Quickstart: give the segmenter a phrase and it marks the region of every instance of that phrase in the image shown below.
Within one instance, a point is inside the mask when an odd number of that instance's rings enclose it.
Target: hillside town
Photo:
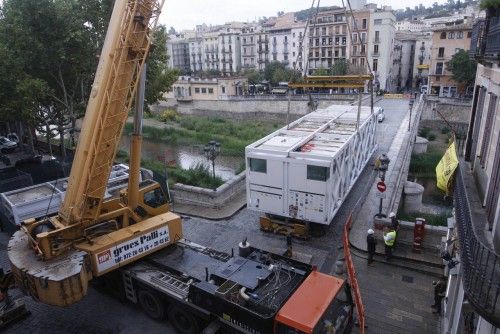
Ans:
[[[457,51],[470,49],[473,24],[484,16],[480,11],[477,3],[470,2],[467,6],[452,10],[441,17],[414,16],[397,21],[395,10],[388,6],[378,6],[362,0],[350,2],[353,15],[349,15],[349,9],[339,7],[314,13],[306,20],[298,20],[295,12],[289,12],[257,22],[230,22],[216,26],[198,25],[192,30],[177,32],[169,35],[168,46],[170,67],[179,69],[183,76],[190,76],[194,79],[207,74],[233,77],[248,74],[250,70],[263,71],[268,63],[279,62],[286,68],[296,70],[302,75],[314,75],[332,68],[336,63],[347,62],[352,74],[373,72],[376,90],[399,92],[428,90],[430,94],[446,97],[471,96],[471,87],[460,90],[459,84],[450,80],[450,72],[446,70],[445,65]],[[194,99],[203,98],[212,99],[234,94],[239,95],[244,91],[236,91],[227,93],[210,90],[203,95],[192,95]]]

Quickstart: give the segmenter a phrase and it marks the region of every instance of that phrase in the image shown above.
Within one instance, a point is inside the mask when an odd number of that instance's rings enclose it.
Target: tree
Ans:
[[[246,69],[240,74],[243,76],[248,78],[249,85],[250,84],[257,84],[261,82],[262,80],[262,75],[257,70],[253,69]]]
[[[460,50],[460,51],[454,54],[451,60],[446,63],[446,69],[452,73],[452,79],[457,82],[460,86],[461,92],[468,86],[473,84],[475,80],[476,70],[476,62],[470,58],[468,52],[464,50]]]
[[[149,106],[156,103],[161,100],[164,100],[163,95],[165,92],[169,91],[173,83],[176,81],[179,74],[177,70],[169,69],[167,65],[168,63],[167,44],[168,34],[165,26],[162,25],[158,26],[153,35],[153,41],[147,61],[146,83],[145,92],[145,106],[146,112],[150,111]]]
[[[336,61],[335,62],[332,67],[332,75],[346,75],[348,71],[349,67],[349,63],[344,59],[340,59]]]
[[[321,67],[316,69],[313,71],[313,76],[327,76],[331,75],[331,69],[327,69],[325,68]]]

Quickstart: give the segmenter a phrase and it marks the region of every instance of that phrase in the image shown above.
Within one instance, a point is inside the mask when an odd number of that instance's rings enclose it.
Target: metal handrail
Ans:
[[[454,197],[454,202],[456,223],[460,246],[461,270],[463,274],[463,287],[468,300],[478,314],[491,323],[500,328],[500,256],[494,252],[492,248],[487,246],[486,238],[482,238],[478,230],[481,226],[476,229],[474,224],[475,220],[471,214],[470,202],[466,191],[462,168],[457,169],[455,180]],[[484,220],[481,220],[480,224],[484,226]]]

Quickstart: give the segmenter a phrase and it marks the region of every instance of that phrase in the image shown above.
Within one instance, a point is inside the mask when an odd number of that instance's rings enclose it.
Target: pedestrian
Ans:
[[[383,236],[385,245],[385,259],[389,261],[392,257],[392,253],[396,236],[396,231],[391,227],[385,230],[389,232],[384,232]]]
[[[373,229],[369,229],[367,232],[367,241],[368,261],[368,265],[372,265],[373,259],[374,253],[375,255],[376,244],[377,242],[374,235],[374,231]]]
[[[446,289],[447,288],[447,284],[446,279],[442,278],[438,281],[433,281],[432,284],[434,288],[434,304],[430,307],[434,309],[432,312],[433,313],[441,314],[441,309],[442,299],[444,298]]]
[[[396,218],[396,214],[394,212],[390,212],[389,215],[390,220],[391,218],[391,227],[397,232],[399,232],[400,224],[399,220]]]

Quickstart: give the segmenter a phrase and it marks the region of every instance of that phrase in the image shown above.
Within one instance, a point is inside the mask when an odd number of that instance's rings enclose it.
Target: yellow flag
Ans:
[[[456,152],[455,142],[452,142],[446,151],[444,155],[436,167],[437,187],[442,190],[446,192],[448,196],[452,188],[452,184],[454,173],[458,165],[458,160]]]

